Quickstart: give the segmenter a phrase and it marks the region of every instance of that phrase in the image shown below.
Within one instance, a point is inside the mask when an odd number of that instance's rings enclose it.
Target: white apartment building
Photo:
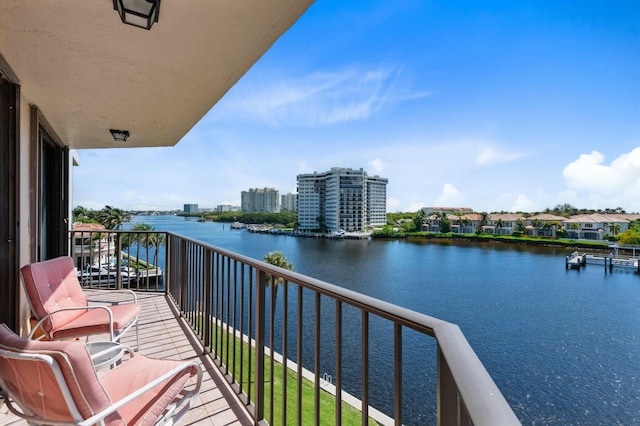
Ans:
[[[279,192],[273,188],[253,188],[246,191],[241,191],[241,211],[246,213],[259,212],[269,212],[271,213],[280,211],[280,205]]]
[[[228,204],[219,204],[221,205],[217,205],[216,210],[218,212],[225,212],[240,211],[240,206],[235,206]]]
[[[288,193],[281,195],[281,199],[280,210],[284,212],[284,211],[291,212],[297,212],[297,194]]]
[[[386,222],[386,187],[388,179],[377,176],[370,177],[362,168],[358,170],[334,167],[330,171],[319,173],[297,175],[298,191],[298,222],[300,230],[318,230],[324,227],[331,232],[342,230],[348,232],[361,232],[372,226],[384,226]]]
[[[183,209],[184,212],[187,213],[197,213],[199,212],[199,208],[198,204],[184,204]]]

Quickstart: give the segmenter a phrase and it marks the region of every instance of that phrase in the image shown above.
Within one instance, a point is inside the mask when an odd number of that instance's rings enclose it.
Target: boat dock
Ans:
[[[611,271],[615,268],[631,269],[640,273],[640,259],[635,256],[635,250],[631,257],[619,256],[616,249],[616,253],[610,253],[610,255],[582,253],[576,251],[565,257],[565,265],[566,269],[579,269],[587,265],[597,265],[604,266],[605,270]]]

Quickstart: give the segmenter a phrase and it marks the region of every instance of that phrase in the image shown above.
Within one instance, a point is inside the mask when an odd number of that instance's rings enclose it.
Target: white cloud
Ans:
[[[564,168],[563,173],[566,183],[569,188],[580,190],[586,190],[604,194],[611,194],[612,192],[627,191],[629,187],[637,187],[640,182],[640,146],[629,153],[622,154],[608,165],[604,164],[605,156],[597,151],[593,151],[589,154],[581,154],[578,159],[570,163]]]
[[[351,68],[336,72],[318,72],[297,78],[280,79],[274,78],[254,79],[261,82],[259,86],[242,81],[231,90],[216,107],[212,116],[218,119],[237,119],[245,122],[258,121],[271,126],[318,126],[364,120],[394,103],[429,96],[429,92],[412,92],[403,88],[407,83],[399,84],[400,69],[392,67],[381,67],[370,70]]]
[[[419,202],[411,202],[406,209],[402,209],[403,212],[416,212],[421,209],[421,208],[426,207],[425,203]]]
[[[516,198],[515,203],[510,209],[511,212],[531,212],[538,211],[538,206],[524,194],[519,194]]]
[[[384,171],[385,167],[381,159],[376,159],[369,162],[369,170],[367,171],[369,175],[380,175]]]
[[[398,211],[400,204],[400,200],[393,198],[387,198],[386,204],[387,212],[394,212]]]
[[[482,144],[478,149],[476,156],[476,165],[481,166],[488,166],[494,164],[511,162],[528,156],[529,154],[522,152],[511,152],[499,147],[495,145]]]
[[[629,211],[640,211],[640,166],[640,146],[630,152],[621,154],[609,164],[605,164],[605,156],[596,150],[588,154],[583,154],[564,168],[563,174],[568,190],[564,193],[572,195],[578,200],[575,204],[586,203],[588,208],[609,208],[622,207]]]
[[[441,194],[436,197],[434,204],[434,206],[447,207],[457,207],[461,205],[465,200],[465,196],[450,183],[446,183],[443,188]]]

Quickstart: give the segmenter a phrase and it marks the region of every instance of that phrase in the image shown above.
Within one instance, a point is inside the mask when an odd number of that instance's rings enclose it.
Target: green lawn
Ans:
[[[290,424],[297,424],[297,402],[298,382],[296,372],[287,368],[286,381],[287,402],[286,407],[286,421],[283,421],[283,414],[282,399],[284,379],[284,367],[282,363],[274,361],[273,393],[273,419],[270,418],[270,403],[271,387],[270,383],[271,371],[271,358],[265,353],[265,401],[264,414],[265,418],[271,425]],[[235,337],[218,326],[212,334],[212,342],[217,337],[218,356],[233,375],[236,382],[240,381],[240,354],[242,350],[243,381],[242,386],[244,393],[248,392],[249,378],[255,377],[255,349],[247,342]],[[302,389],[302,424],[313,424],[315,411],[314,402],[314,383],[302,377],[301,383]],[[320,389],[320,425],[335,425],[336,399],[332,394]],[[361,411],[342,401],[342,423],[346,425],[361,424]],[[247,375],[249,354],[251,348],[251,366],[250,375]],[[252,401],[255,396],[254,385],[251,381],[250,390]],[[227,353],[226,346],[229,336],[229,359],[225,358]],[[369,425],[379,425],[376,421],[369,418]]]

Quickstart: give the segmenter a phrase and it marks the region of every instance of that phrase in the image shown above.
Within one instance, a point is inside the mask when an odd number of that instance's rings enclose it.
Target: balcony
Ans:
[[[457,326],[324,282],[172,233],[156,232],[113,232],[116,252],[124,252],[131,272],[142,278],[124,280],[119,272],[123,257],[115,258],[117,279],[113,286],[137,290],[142,303],[141,332],[141,352],[152,357],[179,359],[199,359],[207,373],[200,403],[189,414],[186,424],[416,424],[415,413],[403,402],[410,390],[404,388],[413,375],[428,374],[433,387],[425,392],[434,395],[428,424],[453,425],[511,425],[519,421]],[[433,344],[432,358],[420,372],[406,371],[402,360],[414,355],[415,346]],[[379,330],[387,330],[389,338],[380,346]],[[5,410],[0,413],[0,424],[10,422]],[[387,373],[381,377],[376,372],[381,363]],[[149,270],[158,271],[151,280]],[[92,283],[86,283],[87,291],[91,291]],[[379,361],[381,348],[386,355]],[[424,405],[432,401],[425,397]]]
[[[251,423],[242,407],[226,387],[224,380],[207,355],[203,354],[202,348],[184,320],[180,316],[175,307],[163,293],[157,292],[138,292],[138,300],[142,307],[140,319],[140,352],[148,357],[178,360],[191,360],[198,359],[204,371],[204,375],[200,399],[181,421],[182,424],[203,425],[239,425]],[[0,425],[26,426],[27,422],[10,414],[4,404],[0,408]],[[123,338],[122,343],[135,347],[135,332],[131,331]],[[89,299],[98,302],[96,298],[91,296],[91,290],[89,290]]]

